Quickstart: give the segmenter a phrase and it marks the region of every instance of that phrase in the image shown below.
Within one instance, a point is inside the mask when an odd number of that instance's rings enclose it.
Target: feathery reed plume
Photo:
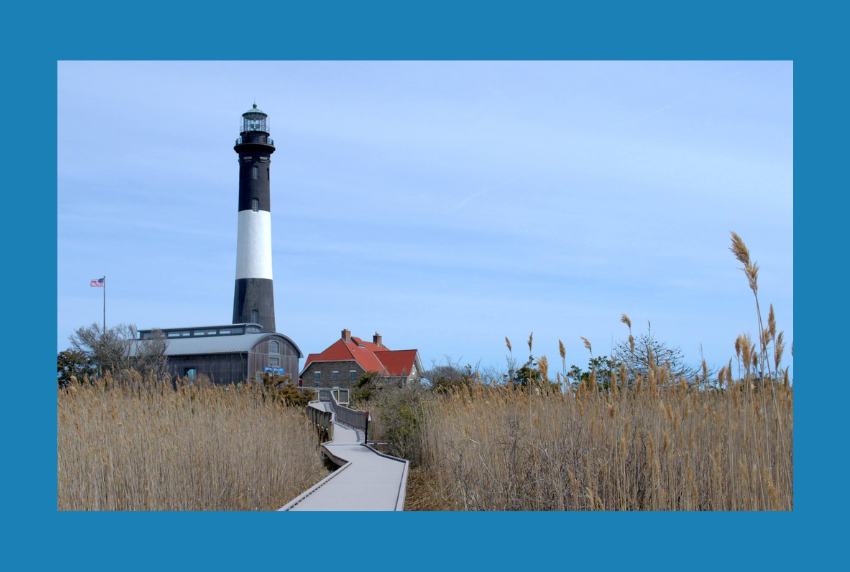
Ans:
[[[528,342],[529,352],[532,352],[533,334],[533,332],[532,332],[529,337]]]
[[[592,349],[591,344],[587,338],[581,337],[582,341],[583,339],[584,347],[590,352],[591,358],[592,356]]]
[[[759,267],[757,263],[753,262],[753,263],[744,269],[746,275],[748,279],[749,285],[751,289],[754,293],[757,293],[758,287],[758,281],[757,283]]]
[[[742,337],[740,334],[736,339],[734,345],[736,354],[739,359],[741,357],[742,347]]]
[[[748,377],[751,365],[751,358],[752,356],[751,351],[755,352],[754,351],[754,346],[751,342],[749,334],[744,334],[739,337],[741,343],[740,348],[742,360],[744,365],[747,370]]]
[[[562,360],[562,368],[565,375],[566,375],[566,354],[565,347],[562,341],[559,338],[559,353]]]
[[[737,260],[746,266],[750,264],[750,255],[748,249],[742,239],[734,231],[730,231],[732,238],[732,245],[730,248]]]
[[[732,245],[730,248],[737,260],[745,266],[742,269],[747,277],[751,289],[755,294],[758,288],[757,281],[759,267],[757,263],[750,260],[750,253],[743,241],[734,231],[731,231],[732,239]]]
[[[634,355],[635,349],[635,342],[634,338],[632,334],[630,334],[628,340],[629,338],[630,352],[633,356]]]
[[[511,343],[507,336],[505,336],[506,345],[510,353],[511,352],[512,354],[512,348]]]
[[[630,332],[632,327],[631,322],[628,316],[624,313],[623,313],[621,317],[621,322],[627,325],[627,326]]]
[[[539,358],[537,363],[538,365],[538,369],[544,382],[548,382],[549,378],[548,377],[548,360],[545,355],[544,355]]]
[[[774,345],[775,353],[775,367],[777,374],[778,374],[784,351],[785,347],[784,336],[784,331],[780,331],[776,338]]]
[[[770,304],[769,311],[768,322],[768,326],[767,330],[771,339],[775,338],[776,334],[776,323],[774,309],[772,304]]]

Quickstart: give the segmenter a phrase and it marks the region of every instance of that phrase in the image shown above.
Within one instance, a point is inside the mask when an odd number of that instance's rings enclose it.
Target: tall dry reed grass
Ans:
[[[447,506],[457,510],[792,510],[793,486],[783,469],[792,465],[792,441],[779,439],[779,419],[789,433],[792,429],[793,390],[779,389],[776,402],[749,398],[747,391],[700,391],[662,379],[651,380],[639,389],[609,393],[583,389],[565,394],[524,392],[502,387],[479,386],[447,396],[436,396],[424,402],[421,435],[423,452],[420,469],[428,481],[426,505]]]
[[[287,407],[264,397],[262,389],[194,385],[173,389],[171,384],[144,383],[131,373],[128,380],[117,384],[109,374],[94,385],[76,383],[58,394],[58,509],[63,510],[270,510],[278,508],[328,474],[320,460],[317,437],[301,408]]]

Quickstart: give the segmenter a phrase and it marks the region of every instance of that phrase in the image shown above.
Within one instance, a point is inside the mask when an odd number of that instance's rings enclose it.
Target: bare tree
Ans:
[[[69,338],[73,350],[82,352],[91,359],[101,372],[128,369],[131,365],[132,342],[137,336],[137,330],[135,326],[130,324],[120,324],[104,331],[99,324],[93,323],[90,327],[79,327]]]
[[[617,362],[624,363],[629,370],[631,375],[639,375],[647,377],[650,364],[661,366],[669,365],[671,374],[675,376],[681,375],[686,378],[692,378],[697,371],[694,367],[689,366],[685,361],[684,354],[681,348],[667,345],[663,342],[653,337],[651,330],[634,339],[633,350],[630,341],[620,341],[614,346],[613,357]]]
[[[439,362],[432,360],[431,368],[424,373],[424,377],[430,381],[432,389],[440,392],[449,390],[453,388],[467,387],[480,380],[480,360],[474,366],[468,363],[464,366],[461,365],[461,358],[454,360],[450,356],[446,355],[443,362]]]
[[[167,358],[166,353],[168,341],[160,329],[154,329],[149,337],[129,343],[136,343],[133,365],[141,374],[150,375],[159,380],[163,380],[167,372]]]

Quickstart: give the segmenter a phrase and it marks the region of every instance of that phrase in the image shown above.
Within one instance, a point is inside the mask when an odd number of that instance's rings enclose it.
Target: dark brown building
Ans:
[[[201,374],[207,376],[217,384],[228,384],[256,380],[266,371],[273,371],[279,375],[290,374],[294,383],[298,376],[300,358],[304,356],[297,345],[288,337],[279,333],[261,331],[262,325],[255,323],[235,324],[185,328],[171,328],[161,330],[167,342],[166,354],[168,371],[172,377],[185,377],[194,378]],[[154,330],[140,330],[140,339],[147,339],[154,335]]]

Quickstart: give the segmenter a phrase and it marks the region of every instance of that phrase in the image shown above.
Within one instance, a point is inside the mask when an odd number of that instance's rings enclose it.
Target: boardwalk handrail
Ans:
[[[330,401],[331,407],[335,415],[335,421],[336,421],[357,430],[363,430],[365,434],[368,429],[368,412],[358,411],[339,404],[335,396],[332,391]]]
[[[324,436],[331,440],[333,427],[332,418],[332,412],[324,410],[324,408],[320,407],[321,402],[314,402],[309,402],[305,409],[309,420],[317,427]]]

